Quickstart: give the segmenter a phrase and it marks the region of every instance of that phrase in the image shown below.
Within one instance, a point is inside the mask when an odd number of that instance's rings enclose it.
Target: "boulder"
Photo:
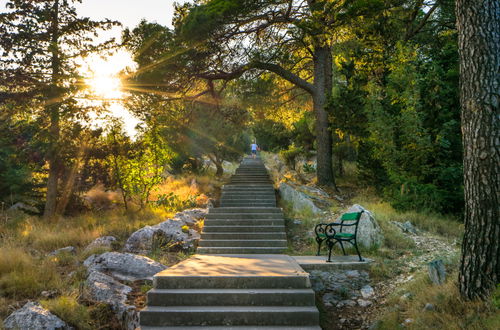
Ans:
[[[6,329],[12,329],[35,330],[44,329],[48,330],[65,329],[73,329],[59,318],[45,309],[37,302],[33,302],[29,301],[22,308],[17,310],[5,319],[2,326]]]
[[[26,204],[22,202],[17,202],[8,209],[8,210],[17,211],[21,211],[31,213],[39,214],[41,212],[36,207]]]
[[[111,248],[113,243],[117,241],[117,239],[113,236],[105,236],[97,238],[86,247],[85,250],[90,250],[94,248],[101,247]]]
[[[320,198],[314,198],[305,193],[300,191],[290,184],[282,182],[279,187],[279,192],[282,199],[287,202],[291,205],[294,212],[300,212],[306,210],[308,210],[314,214],[319,214],[323,212],[316,204],[314,200],[318,200]]]
[[[127,305],[127,296],[132,290],[132,288],[126,285],[120,283],[111,277],[98,271],[91,271],[85,283],[90,298],[96,301],[109,304],[119,320],[121,320],[125,328],[131,330],[136,329],[139,325],[139,314],[134,305]]]
[[[93,255],[89,257],[84,261],[84,266],[88,267],[88,272],[96,271],[108,273],[120,280],[132,281],[139,280],[151,280],[155,274],[167,268],[167,267],[149,258],[129,253],[107,252],[100,255]]]
[[[76,254],[76,248],[72,246],[66,246],[68,247],[61,248],[51,252],[51,253],[48,254],[48,256],[56,256],[62,253],[73,254],[73,255]]]
[[[382,242],[383,236],[379,225],[373,216],[371,212],[365,209],[361,206],[357,204],[353,204],[345,213],[359,212],[364,211],[361,217],[358,227],[357,237],[357,241],[358,245],[368,248],[378,247]],[[354,233],[355,226],[348,227],[344,227],[343,232],[350,233]],[[337,220],[337,222],[340,221],[340,216]]]
[[[194,230],[190,230],[186,232],[181,228],[184,226],[192,227],[201,219],[205,217],[207,209],[190,209],[176,214],[173,219],[169,219],[161,223],[154,226],[146,226],[133,233],[127,240],[124,247],[124,251],[135,253],[146,254],[150,252],[155,246],[164,246],[166,245],[179,247],[185,250],[193,248],[195,244],[200,238],[199,233]]]

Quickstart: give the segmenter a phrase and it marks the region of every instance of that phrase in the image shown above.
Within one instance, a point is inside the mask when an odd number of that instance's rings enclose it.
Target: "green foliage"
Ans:
[[[254,122],[252,126],[252,130],[257,141],[259,146],[264,150],[268,151],[275,152],[279,150],[286,149],[290,144],[291,138],[291,134],[283,124],[269,119],[262,119]]]
[[[136,140],[132,142],[128,137],[124,135],[120,124],[116,124],[111,130],[108,136],[111,144],[111,151],[108,157],[109,166],[113,169],[115,181],[115,184],[120,188],[126,208],[128,207],[127,200],[133,198],[137,201],[141,208],[145,206],[149,199],[152,189],[163,181],[166,166],[171,156],[170,150],[165,147],[165,142],[154,128],[151,128]]]
[[[280,156],[285,160],[285,162],[290,168],[295,169],[296,163],[296,161],[299,156],[304,154],[304,150],[302,148],[298,147],[293,143],[289,146],[289,148],[280,152]]]
[[[157,206],[163,207],[168,210],[173,211],[177,211],[196,206],[196,201],[194,196],[192,196],[187,199],[182,199],[178,196],[171,192],[167,194],[162,194],[158,196],[158,199],[153,203]]]

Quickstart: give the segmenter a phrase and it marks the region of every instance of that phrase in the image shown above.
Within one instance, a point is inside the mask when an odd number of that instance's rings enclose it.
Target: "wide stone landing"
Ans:
[[[154,276],[154,289],[148,292],[148,307],[140,313],[142,329],[279,329],[312,329],[319,330],[319,313],[315,305],[315,299],[308,275],[289,255],[250,255],[196,255]]]
[[[292,256],[292,257],[304,271],[310,272],[314,270],[325,271],[332,271],[344,269],[351,270],[369,270],[370,267],[373,260],[368,258],[364,258],[363,257],[364,261],[359,261],[359,258],[356,256],[347,255],[349,256],[331,256],[331,262],[327,262],[327,256]]]

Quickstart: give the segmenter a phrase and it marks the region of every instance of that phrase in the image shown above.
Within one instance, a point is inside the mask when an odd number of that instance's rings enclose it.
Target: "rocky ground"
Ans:
[[[405,234],[415,242],[416,248],[402,254],[393,264],[399,269],[395,270],[398,276],[380,280],[373,280],[367,271],[341,271],[334,273],[312,273],[311,278],[315,290],[321,293],[321,303],[324,308],[325,315],[323,325],[324,330],[337,329],[378,329],[376,320],[386,308],[387,299],[404,284],[414,279],[415,274],[422,271],[427,272],[429,262],[438,259],[450,260],[457,257],[460,248],[456,243],[442,237],[418,230],[414,233],[406,232]],[[411,293],[402,293],[401,299],[408,299]]]

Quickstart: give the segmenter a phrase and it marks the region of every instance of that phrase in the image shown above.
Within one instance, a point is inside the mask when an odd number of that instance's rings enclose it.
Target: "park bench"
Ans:
[[[325,241],[328,248],[328,258],[327,262],[331,262],[331,253],[335,244],[339,243],[344,255],[346,255],[343,243],[346,242],[352,244],[355,248],[359,258],[359,261],[364,261],[360,254],[357,244],[357,236],[358,226],[361,216],[364,211],[359,212],[344,213],[340,219],[340,222],[320,223],[315,226],[316,241],[318,245],[317,255],[319,256],[322,243]],[[354,233],[349,233],[343,232],[344,227],[350,227],[354,225]]]

